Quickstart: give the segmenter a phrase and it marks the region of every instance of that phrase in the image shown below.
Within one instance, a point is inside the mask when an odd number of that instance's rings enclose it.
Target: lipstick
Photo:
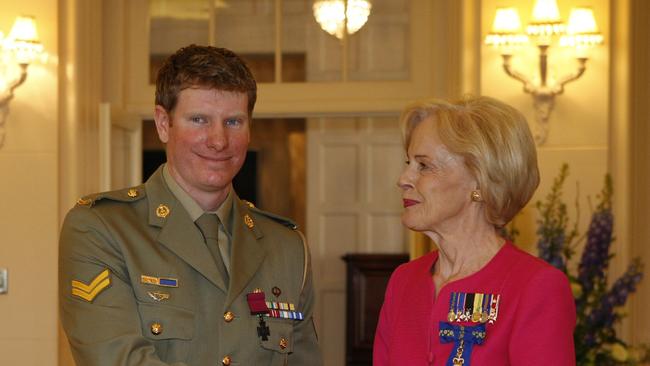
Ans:
[[[404,208],[414,205],[419,203],[419,202],[414,200],[408,199],[403,199],[403,204]]]

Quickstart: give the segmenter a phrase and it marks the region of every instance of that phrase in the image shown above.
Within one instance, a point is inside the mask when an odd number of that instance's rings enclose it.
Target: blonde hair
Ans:
[[[539,172],[535,145],[525,117],[516,109],[493,98],[487,97],[467,97],[457,101],[430,100],[417,102],[409,105],[401,115],[400,121],[406,149],[410,143],[411,133],[416,126],[425,119],[432,118],[437,132],[442,142],[449,151],[463,157],[466,165],[477,181],[486,209],[487,220],[497,227],[501,227],[509,222],[529,201],[539,184]]]

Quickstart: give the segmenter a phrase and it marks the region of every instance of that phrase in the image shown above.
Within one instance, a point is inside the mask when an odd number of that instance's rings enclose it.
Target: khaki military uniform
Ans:
[[[235,196],[232,205],[231,250],[229,283],[225,283],[199,230],[165,183],[160,168],[146,183],[138,187],[94,195],[80,200],[67,216],[61,233],[59,267],[61,320],[79,366],[166,365],[322,365],[312,316],[314,297],[308,252],[302,236],[290,222],[250,207]],[[266,301],[293,306],[294,314],[301,313],[304,320],[264,317],[270,333],[265,341],[259,334],[260,318],[250,312],[246,295],[260,290],[265,293]]]

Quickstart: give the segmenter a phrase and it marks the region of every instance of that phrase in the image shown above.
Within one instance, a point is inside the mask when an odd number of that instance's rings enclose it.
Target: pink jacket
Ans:
[[[439,324],[447,321],[452,293],[479,293],[500,295],[497,319],[493,324],[486,323],[486,337],[484,343],[473,347],[470,360],[463,365],[478,366],[575,366],[573,335],[576,318],[574,301],[567,278],[563,273],[541,260],[507,243],[484,268],[465,278],[449,283],[442,288],[436,299],[431,270],[439,255],[434,252],[401,266],[391,275],[374,340],[373,366],[396,366],[445,365],[451,353],[456,349],[454,343],[440,343]],[[469,322],[451,324],[472,326],[478,324]]]

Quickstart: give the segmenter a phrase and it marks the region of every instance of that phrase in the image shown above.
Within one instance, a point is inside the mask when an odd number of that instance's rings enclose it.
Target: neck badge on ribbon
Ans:
[[[454,348],[445,366],[470,366],[470,361],[472,349],[474,345],[481,345],[485,341],[486,335],[486,327],[484,323],[473,326],[466,326],[458,325],[446,322],[440,322],[439,329],[439,334],[441,343],[454,343]]]

